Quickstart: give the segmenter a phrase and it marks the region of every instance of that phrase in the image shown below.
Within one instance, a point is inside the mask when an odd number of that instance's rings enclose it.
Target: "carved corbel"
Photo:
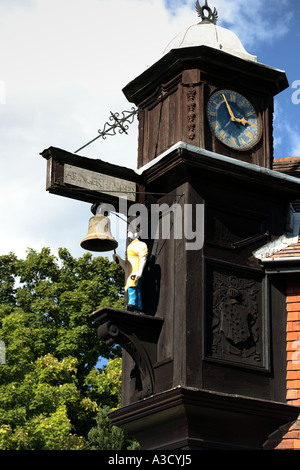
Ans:
[[[144,398],[153,394],[155,381],[154,369],[154,365],[156,361],[156,346],[164,319],[141,314],[105,307],[91,314],[90,318],[100,324],[97,331],[99,339],[103,340],[109,345],[119,344],[130,355],[138,369],[142,384],[142,388],[140,397]]]

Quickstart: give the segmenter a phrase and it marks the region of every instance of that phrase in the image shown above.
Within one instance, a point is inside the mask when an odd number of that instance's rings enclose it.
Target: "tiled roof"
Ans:
[[[273,162],[273,170],[276,171],[286,174],[290,176],[296,177],[300,178],[300,157],[285,157],[287,158],[274,159]],[[296,212],[300,212],[300,197],[299,199],[293,202],[293,206]]]
[[[286,158],[274,159],[273,164],[273,170],[286,174],[290,176],[296,177],[300,178],[300,157],[288,157]],[[274,251],[271,256],[266,256],[264,260],[288,260],[292,261],[293,258],[300,258],[300,236],[294,240],[295,242],[283,247],[274,253]],[[300,212],[300,196],[299,199],[293,202],[293,207],[297,214]]]
[[[277,171],[296,177],[300,177],[300,157],[286,157],[288,158],[274,159],[273,162],[273,170]]]
[[[275,253],[267,259],[283,259],[281,260],[288,258],[300,258],[300,238],[299,238],[297,243],[291,245]]]

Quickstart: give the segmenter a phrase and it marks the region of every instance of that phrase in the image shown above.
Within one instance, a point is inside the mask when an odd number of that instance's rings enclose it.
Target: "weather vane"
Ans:
[[[196,3],[196,9],[198,13],[198,16],[202,19],[201,23],[207,24],[212,23],[212,24],[216,24],[218,19],[218,13],[215,7],[213,12],[209,5],[208,7],[207,0],[205,0],[205,4],[202,8],[199,3],[199,0],[197,0]]]

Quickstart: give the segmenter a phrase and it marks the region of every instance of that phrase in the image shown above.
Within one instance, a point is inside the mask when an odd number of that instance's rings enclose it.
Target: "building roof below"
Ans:
[[[276,171],[298,178],[300,178],[300,157],[285,157],[287,158],[274,159],[273,164],[273,170]],[[293,202],[293,206],[296,212],[300,212],[300,198]]]
[[[300,239],[298,239],[298,242],[280,250],[269,257],[269,259],[277,259],[296,258],[300,258]]]
[[[300,177],[300,157],[288,157],[286,158],[274,159],[273,164],[273,170],[288,174],[291,176]]]

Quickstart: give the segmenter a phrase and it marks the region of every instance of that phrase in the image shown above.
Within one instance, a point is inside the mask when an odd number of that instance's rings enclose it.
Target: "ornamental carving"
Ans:
[[[263,313],[262,306],[262,284],[259,280],[247,275],[238,275],[233,272],[227,272],[221,269],[213,269],[208,277],[211,293],[209,297],[208,307],[207,356],[211,358],[234,362],[250,366],[260,367],[264,366],[263,343],[263,339],[264,335],[262,317]]]
[[[196,112],[195,114],[196,104],[195,100],[196,96],[196,91],[193,87],[188,89],[187,94],[187,108],[188,114],[187,112],[188,124],[188,135],[190,140],[194,140],[196,133],[195,135],[195,131],[196,123],[195,125],[196,117]]]

